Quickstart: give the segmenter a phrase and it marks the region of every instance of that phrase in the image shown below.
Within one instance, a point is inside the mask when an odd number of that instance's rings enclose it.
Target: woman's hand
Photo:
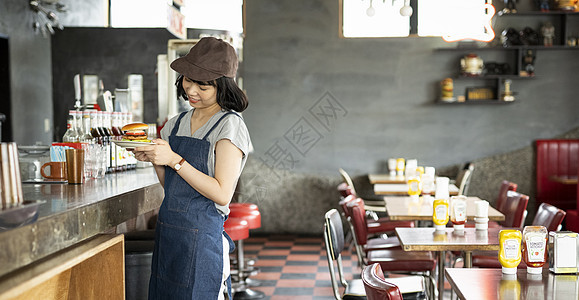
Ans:
[[[133,152],[138,160],[150,162],[156,165],[164,166],[173,164],[180,161],[181,157],[177,154],[173,152],[168,142],[161,139],[156,139],[152,141],[156,145],[149,145],[135,148]]]

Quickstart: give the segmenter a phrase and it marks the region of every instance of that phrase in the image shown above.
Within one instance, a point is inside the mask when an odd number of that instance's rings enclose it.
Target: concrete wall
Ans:
[[[439,38],[344,39],[338,37],[339,28],[338,2],[330,0],[294,1],[247,0],[246,5],[246,35],[244,45],[244,82],[251,103],[244,116],[249,127],[255,149],[244,178],[244,199],[260,203],[265,220],[262,231],[320,232],[323,213],[337,203],[336,185],[340,180],[337,170],[340,166],[364,182],[364,174],[385,171],[384,162],[389,157],[417,158],[420,165],[433,166],[440,169],[469,161],[480,161],[490,157],[502,157],[484,164],[484,170],[500,167],[501,172],[492,172],[493,179],[472,180],[471,192],[493,201],[501,179],[508,179],[502,156],[525,150],[531,153],[533,140],[558,136],[579,126],[578,79],[574,74],[579,66],[578,50],[539,50],[536,59],[536,79],[514,80],[512,88],[516,92],[517,102],[507,105],[465,105],[461,106],[435,105],[440,79],[457,74],[459,59],[466,53],[434,50],[448,45]],[[526,162],[521,177],[516,177],[522,192],[533,192],[526,188],[533,186],[531,154],[513,160]],[[515,64],[505,52],[480,52],[484,59]],[[329,116],[311,114],[322,110],[320,103],[335,110],[324,109]],[[290,224],[279,224],[280,214],[289,216]],[[527,23],[510,23],[521,30]],[[528,22],[523,19],[512,18],[507,22]],[[536,28],[534,21],[529,25]],[[320,181],[330,185],[320,185]]]

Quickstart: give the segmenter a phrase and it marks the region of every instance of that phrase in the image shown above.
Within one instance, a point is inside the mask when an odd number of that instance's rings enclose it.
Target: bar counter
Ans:
[[[9,273],[102,233],[114,233],[115,226],[159,207],[163,198],[163,190],[152,167],[108,174],[103,178],[88,180],[84,183],[79,185],[65,184],[23,184],[24,201],[44,201],[38,208],[38,219],[33,223],[14,228],[0,228],[0,243],[2,249],[0,253],[0,283],[3,276]]]

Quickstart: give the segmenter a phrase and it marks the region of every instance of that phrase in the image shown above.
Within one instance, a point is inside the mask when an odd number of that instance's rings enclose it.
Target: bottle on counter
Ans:
[[[507,230],[501,230],[499,233],[499,243],[500,249],[498,255],[498,259],[502,267],[502,274],[516,274],[517,270],[517,266],[520,264],[521,258],[521,250],[520,248],[522,239],[522,235],[521,231],[517,230]]]
[[[118,141],[122,140],[121,122],[122,122],[122,112],[112,112],[112,118],[111,127],[114,138],[113,139]],[[115,146],[115,152],[116,158],[115,156],[117,166],[116,169],[118,171],[123,171],[127,169],[126,165],[125,152],[126,151],[123,147]]]
[[[103,145],[105,149],[106,171],[106,173],[110,173],[112,172],[111,165],[111,146],[110,148],[111,141],[110,136],[108,132],[104,126],[105,126],[104,112],[102,111],[98,111],[97,113],[98,125],[98,129],[103,139]]]
[[[450,219],[452,223],[455,230],[464,230],[465,225],[466,221],[466,196],[454,196],[450,198]]]
[[[433,219],[434,227],[438,230],[445,230],[447,224],[449,220],[449,193],[448,189],[449,179],[448,177],[436,177],[436,187],[435,198],[433,202]]]
[[[543,265],[547,262],[547,258],[548,250],[547,252],[548,233],[546,227],[542,226],[525,226],[523,230],[522,255],[523,259],[527,266],[527,272],[531,274],[541,274]]]
[[[94,138],[90,132],[91,128],[90,117],[90,112],[88,111],[83,111],[82,113],[81,111],[82,117],[82,135],[81,142],[86,143],[94,143]]]
[[[90,132],[92,136],[95,143],[101,144],[103,143],[102,136],[101,137],[100,132],[98,129],[98,112],[96,111],[91,111],[90,114]]]
[[[421,193],[422,187],[420,179],[420,177],[416,176],[414,176],[408,179],[408,193],[409,195],[412,199],[412,201],[417,202],[419,201],[419,196]]]
[[[73,143],[78,142],[79,138],[78,137],[78,131],[76,128],[76,111],[74,110],[69,110],[69,115],[67,121],[67,129],[63,137],[63,142],[68,143]]]

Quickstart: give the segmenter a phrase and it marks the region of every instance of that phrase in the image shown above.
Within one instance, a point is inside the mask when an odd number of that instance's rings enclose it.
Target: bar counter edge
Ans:
[[[2,250],[0,254],[0,283],[6,274],[40,260],[99,234],[109,232],[118,225],[140,215],[158,208],[163,200],[163,189],[151,167],[114,174],[107,174],[105,178],[93,180],[87,184],[77,185],[60,185],[59,189],[63,191],[62,195],[51,195],[46,197],[47,203],[43,204],[45,210],[56,202],[65,203],[64,208],[39,216],[37,221],[31,224],[0,232],[0,243]],[[27,190],[37,188],[42,185],[24,185],[25,195]],[[31,192],[27,194],[39,201],[40,193]]]

